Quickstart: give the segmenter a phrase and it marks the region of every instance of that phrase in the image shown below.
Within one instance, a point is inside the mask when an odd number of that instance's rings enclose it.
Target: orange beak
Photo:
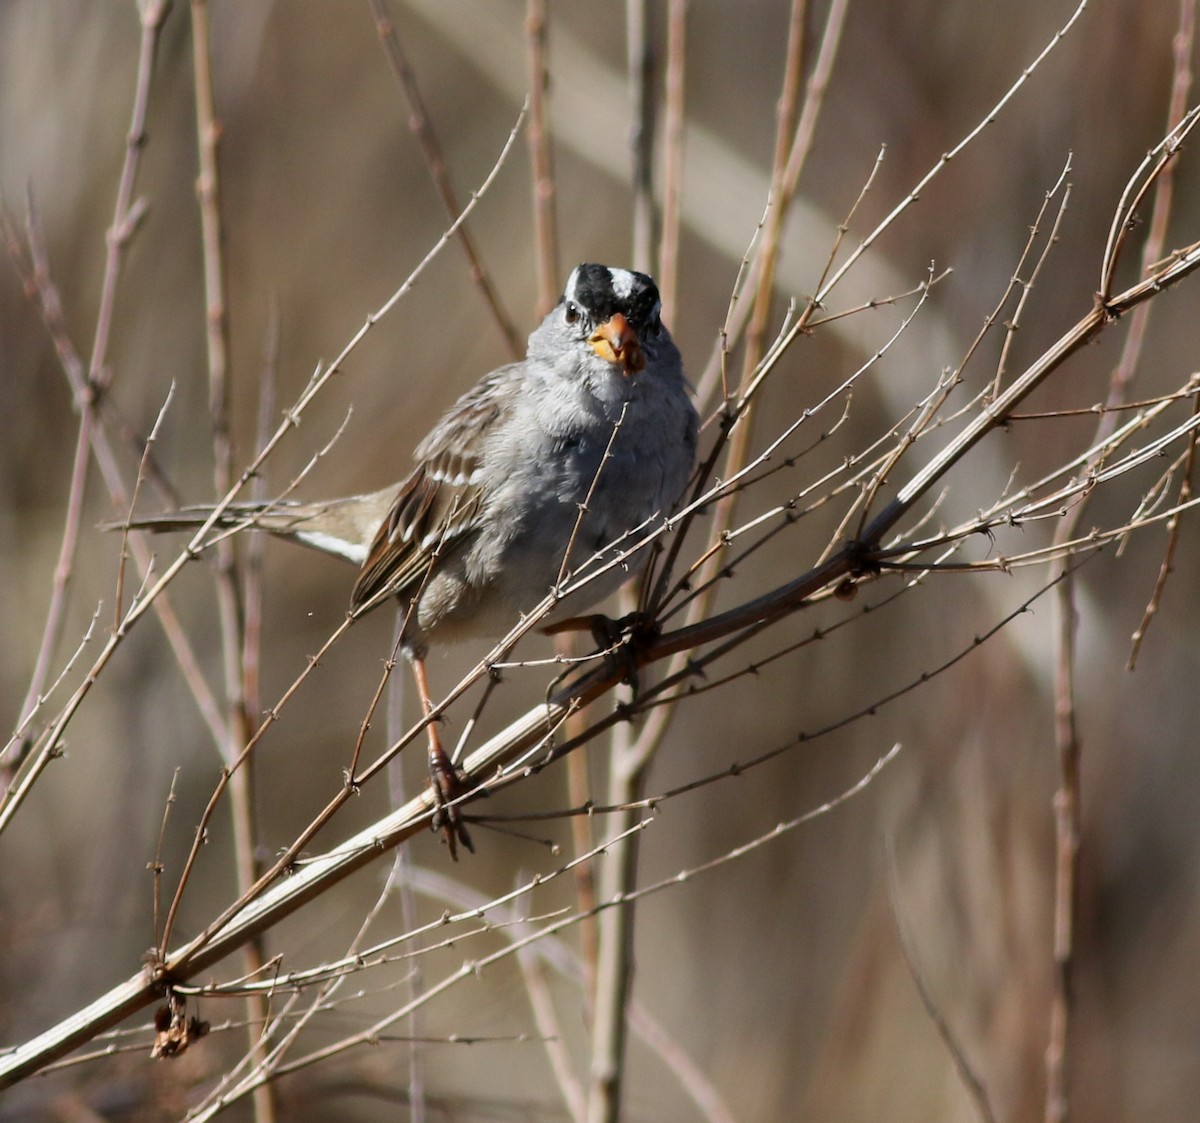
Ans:
[[[623,314],[616,313],[590,336],[589,343],[596,354],[607,362],[620,364],[626,377],[645,368],[645,358],[638,341],[636,334]]]

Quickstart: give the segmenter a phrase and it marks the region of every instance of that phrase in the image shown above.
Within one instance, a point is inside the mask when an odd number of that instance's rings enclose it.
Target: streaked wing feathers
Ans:
[[[402,485],[391,510],[379,528],[362,567],[352,595],[351,610],[361,612],[392,596],[415,593],[427,576],[430,564],[469,532],[483,497],[478,474],[480,442],[500,413],[498,387],[511,373],[511,366],[494,372],[463,396],[415,450],[417,465]]]

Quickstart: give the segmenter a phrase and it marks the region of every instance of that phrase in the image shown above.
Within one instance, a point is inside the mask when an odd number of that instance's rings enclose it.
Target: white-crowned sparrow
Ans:
[[[314,503],[285,501],[231,506],[221,520],[226,525],[244,522],[360,565],[350,604],[356,616],[395,596],[408,612],[401,645],[412,663],[425,714],[432,708],[423,666],[431,642],[478,636],[498,637],[545,597],[563,575],[628,548],[634,538],[667,516],[682,493],[695,461],[698,427],[677,348],[660,318],[660,298],[653,280],[641,272],[583,263],[570,274],[561,300],[529,337],[526,359],[497,368],[461,397],[415,450],[416,466],[403,482],[370,494]],[[615,589],[634,571],[629,565],[613,567],[569,601],[575,612]],[[431,771],[442,802],[456,794],[456,777],[429,722]],[[198,525],[212,508],[190,507],[177,513],[133,519],[131,526],[162,530]],[[457,818],[446,816],[448,841],[471,845]]]

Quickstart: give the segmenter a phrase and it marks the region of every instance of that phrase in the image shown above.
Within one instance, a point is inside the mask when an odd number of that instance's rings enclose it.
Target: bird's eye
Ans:
[[[577,323],[580,319],[582,314],[580,308],[574,302],[566,301],[564,311],[564,318],[568,324],[572,324]]]

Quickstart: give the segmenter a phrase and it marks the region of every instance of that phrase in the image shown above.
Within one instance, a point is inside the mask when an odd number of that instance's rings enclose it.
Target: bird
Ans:
[[[525,357],[494,369],[457,400],[413,451],[415,465],[403,481],[370,493],[317,502],[283,500],[229,504],[215,525],[247,525],[340,558],[360,567],[348,610],[356,618],[387,601],[398,600],[404,615],[399,644],[412,667],[427,730],[430,773],[439,810],[433,818],[457,858],[456,841],[474,847],[452,803],[461,793],[460,778],[439,742],[425,667],[431,645],[482,637],[497,638],[559,586],[563,576],[600,569],[666,520],[680,501],[695,464],[699,425],[679,351],[661,317],[661,297],[651,276],[631,269],[584,262],[571,271],[558,302],[530,335]],[[626,558],[555,607],[557,618],[597,603],[636,571]],[[119,525],[155,532],[201,526],[215,508],[200,505],[162,514],[134,517]]]

